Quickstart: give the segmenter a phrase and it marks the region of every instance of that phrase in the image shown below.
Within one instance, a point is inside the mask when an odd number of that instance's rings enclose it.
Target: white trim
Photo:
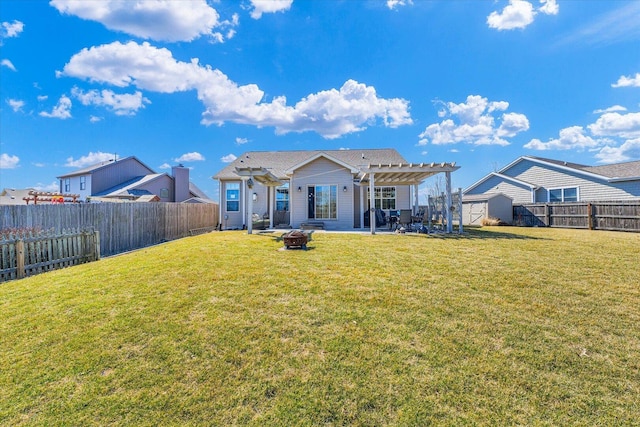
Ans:
[[[552,203],[550,200],[550,192],[554,190],[561,190],[561,195],[562,193],[561,199],[563,199],[559,202],[566,202],[565,197],[565,190],[570,189],[575,189],[576,191],[576,198],[578,198],[574,201],[576,202],[580,201],[580,187],[578,186],[565,186],[561,187],[557,187],[549,188],[547,190],[547,203]]]

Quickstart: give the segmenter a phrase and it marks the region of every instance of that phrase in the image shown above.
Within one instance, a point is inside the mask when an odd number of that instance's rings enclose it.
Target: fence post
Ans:
[[[588,224],[588,228],[589,230],[593,230],[594,229],[593,212],[593,207],[591,203],[588,203],[587,206]]]
[[[545,204],[545,208],[544,212],[545,218],[545,224],[548,228],[550,225],[550,208],[549,204]]]
[[[23,240],[17,240],[15,244],[16,249],[17,265],[16,274],[18,279],[22,279],[22,278],[26,277],[25,265],[24,242]]]
[[[100,234],[98,230],[97,229],[94,233],[94,248],[95,246],[94,254],[95,258],[94,260],[96,261],[100,259]]]

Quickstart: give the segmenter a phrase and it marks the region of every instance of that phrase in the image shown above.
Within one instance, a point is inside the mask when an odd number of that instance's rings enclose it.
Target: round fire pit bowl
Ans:
[[[301,231],[295,230],[287,233],[283,235],[283,239],[285,247],[285,249],[289,249],[294,247],[298,247],[306,250],[306,245],[308,241],[308,236]]]

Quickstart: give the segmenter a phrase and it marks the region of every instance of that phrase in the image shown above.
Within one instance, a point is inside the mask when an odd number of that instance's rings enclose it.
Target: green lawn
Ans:
[[[294,425],[638,425],[640,421],[640,234],[574,230],[496,227],[471,230],[464,236],[314,233],[308,249],[283,251],[280,234],[210,233],[18,281],[0,284],[0,425]]]

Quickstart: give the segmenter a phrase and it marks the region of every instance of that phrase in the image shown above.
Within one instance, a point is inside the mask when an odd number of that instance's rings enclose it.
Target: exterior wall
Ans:
[[[547,190],[556,188],[578,187],[578,201],[627,200],[640,198],[640,181],[611,183],[574,172],[535,163],[527,160],[523,160],[502,174],[517,178],[527,182],[533,183],[540,187],[536,193],[536,202],[547,202]],[[529,203],[532,201],[522,201],[514,199],[514,204]]]
[[[184,167],[172,167],[173,182],[173,186],[174,202],[181,202],[188,199],[190,197],[189,186],[189,169]]]
[[[96,170],[92,173],[91,187],[91,194],[93,195],[109,189],[117,185],[128,181],[134,178],[155,173],[143,165],[133,158],[129,158],[114,162],[103,168]],[[73,179],[78,177],[73,177]]]
[[[507,223],[511,224],[513,221],[513,207],[512,200],[507,197],[500,195],[492,198],[488,200],[488,214],[490,218],[497,218]]]
[[[59,185],[61,193],[76,194],[80,194],[80,200],[85,200],[92,195],[91,192],[91,188],[92,178],[91,174],[82,175],[86,180],[85,184],[85,189],[83,190],[80,189],[81,180],[81,176],[74,176],[60,179],[60,185]],[[65,191],[64,183],[65,179],[69,179],[70,187],[70,191]]]
[[[137,189],[146,190],[153,194],[157,195],[160,199],[161,202],[173,202],[174,200],[173,180],[169,176],[165,175],[161,175],[161,176],[154,180],[137,187]],[[164,198],[160,197],[161,189],[168,189],[168,197]]]
[[[464,195],[494,194],[501,193],[511,198],[514,204],[532,203],[532,196],[531,189],[526,186],[519,185],[513,182],[505,180],[495,176],[492,176],[481,184],[474,188],[469,192]],[[532,182],[524,179],[522,179],[523,181]]]
[[[337,219],[322,219],[326,229],[335,230],[352,229],[354,226],[353,177],[349,169],[321,157],[314,161],[296,170],[292,179],[290,189],[291,222],[292,228],[300,228],[301,224],[308,221],[308,196],[307,187],[314,185],[337,185]],[[347,192],[343,191],[343,186],[347,186]],[[301,186],[301,192],[296,191]]]

